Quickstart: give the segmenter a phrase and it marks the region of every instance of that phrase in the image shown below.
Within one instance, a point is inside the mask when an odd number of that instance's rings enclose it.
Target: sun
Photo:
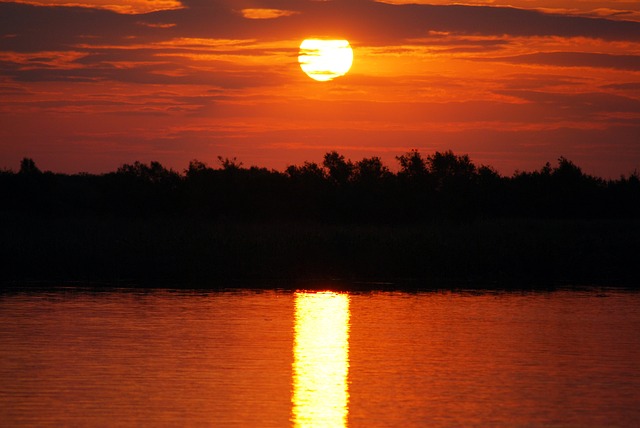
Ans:
[[[301,68],[308,76],[317,81],[329,81],[346,74],[351,67],[353,60],[353,52],[348,40],[309,39],[305,39],[300,46],[298,60]]]

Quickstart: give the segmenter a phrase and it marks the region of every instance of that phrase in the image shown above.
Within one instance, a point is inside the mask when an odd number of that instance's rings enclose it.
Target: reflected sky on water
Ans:
[[[254,291],[212,292],[165,291],[111,291],[98,293],[69,289],[55,292],[0,294],[0,420],[4,426],[219,426],[231,427],[340,426],[358,427],[485,426],[640,426],[640,294],[616,290],[501,293],[497,292],[357,293]]]

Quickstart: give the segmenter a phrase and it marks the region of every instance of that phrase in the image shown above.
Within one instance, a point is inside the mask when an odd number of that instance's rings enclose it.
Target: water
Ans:
[[[92,292],[70,291],[0,294],[0,426],[213,426],[232,427],[341,426],[359,427],[478,426],[638,426],[640,422],[640,294],[620,291],[562,291],[547,293],[364,293],[356,294],[269,292],[222,292],[134,291]]]

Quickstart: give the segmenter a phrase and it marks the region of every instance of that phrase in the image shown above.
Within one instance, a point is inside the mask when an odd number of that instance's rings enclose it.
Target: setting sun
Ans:
[[[353,52],[348,40],[343,40],[306,39],[301,43],[298,60],[303,71],[311,78],[318,81],[329,81],[346,74],[351,67],[353,60]]]

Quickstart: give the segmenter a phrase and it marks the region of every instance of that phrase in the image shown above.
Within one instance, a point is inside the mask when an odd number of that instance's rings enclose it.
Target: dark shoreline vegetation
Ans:
[[[637,172],[611,181],[584,174],[580,168],[562,156],[555,167],[547,163],[540,170],[503,177],[489,166],[475,166],[468,156],[447,152],[424,156],[415,150],[398,157],[398,173],[391,172],[376,156],[353,163],[334,151],[326,154],[321,164],[305,162],[281,172],[255,167],[245,168],[234,159],[221,159],[218,169],[193,160],[183,174],[166,168],[157,162],[125,164],[115,172],[100,175],[41,172],[32,159],[24,158],[18,172],[0,171],[0,256],[3,266],[0,279],[3,288],[27,287],[31,284],[64,284],[201,288],[248,287],[369,289],[374,288],[429,289],[438,288],[548,288],[558,285],[594,285],[638,287],[637,275],[640,256],[640,180]]]

